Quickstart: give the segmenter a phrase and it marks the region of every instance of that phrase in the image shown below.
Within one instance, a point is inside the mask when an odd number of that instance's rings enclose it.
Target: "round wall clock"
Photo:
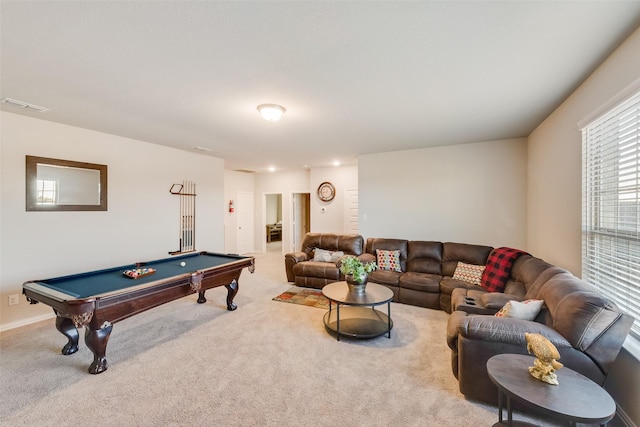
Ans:
[[[323,182],[323,183],[319,185],[317,192],[319,199],[326,202],[333,200],[335,196],[335,187],[329,182]]]

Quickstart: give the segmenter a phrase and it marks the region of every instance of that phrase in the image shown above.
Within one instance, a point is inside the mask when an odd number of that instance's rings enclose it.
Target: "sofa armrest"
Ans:
[[[307,261],[309,256],[304,252],[294,252],[285,254],[285,266],[287,279],[290,283],[295,281],[295,276],[293,272],[293,266],[300,262]]]
[[[364,253],[357,257],[359,258],[362,263],[372,263],[377,261],[376,256],[372,254],[368,253]]]
[[[478,316],[471,315],[461,318],[457,328],[458,334],[466,338],[475,340],[488,341],[519,345],[526,347],[525,333],[537,333],[543,335],[548,339],[558,348],[568,348],[572,347],[568,340],[553,329],[543,324],[532,321],[510,318],[491,316],[478,315]]]
[[[502,308],[505,304],[511,300],[520,301],[523,299],[519,297],[511,294],[500,293],[498,292],[487,292],[481,296],[481,303],[483,307],[491,309],[498,310]]]

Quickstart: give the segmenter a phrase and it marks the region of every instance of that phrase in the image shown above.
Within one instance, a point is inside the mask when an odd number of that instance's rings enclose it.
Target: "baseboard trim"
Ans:
[[[26,326],[46,320],[51,319],[56,317],[54,313],[46,314],[19,321],[13,322],[6,324],[0,325],[0,332],[4,332],[13,329],[21,327]]]
[[[621,407],[617,405],[616,419],[618,417],[625,427],[637,427],[637,426],[629,417],[626,413]]]

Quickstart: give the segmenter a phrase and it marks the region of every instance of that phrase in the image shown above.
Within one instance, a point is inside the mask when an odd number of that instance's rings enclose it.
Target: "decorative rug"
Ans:
[[[323,295],[321,291],[314,289],[310,289],[295,286],[273,298],[274,301],[278,301],[302,305],[319,308],[327,310],[329,309],[329,300]]]

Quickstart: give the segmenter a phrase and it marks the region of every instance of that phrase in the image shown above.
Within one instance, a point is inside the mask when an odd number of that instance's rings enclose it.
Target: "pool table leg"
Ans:
[[[233,300],[238,291],[238,283],[235,279],[228,285],[224,285],[227,289],[228,293],[227,298],[227,308],[230,312],[237,309],[237,305],[233,302]]]
[[[68,318],[57,315],[56,320],[56,329],[66,337],[68,338],[68,343],[63,347],[61,351],[63,355],[70,355],[77,352],[78,350],[79,333],[72,320]]]
[[[99,329],[93,330],[86,326],[85,335],[85,342],[87,346],[92,352],[94,355],[94,359],[88,370],[92,374],[98,374],[108,369],[108,364],[106,358],[106,348],[109,337],[112,330],[112,325],[106,321],[105,324]]]

